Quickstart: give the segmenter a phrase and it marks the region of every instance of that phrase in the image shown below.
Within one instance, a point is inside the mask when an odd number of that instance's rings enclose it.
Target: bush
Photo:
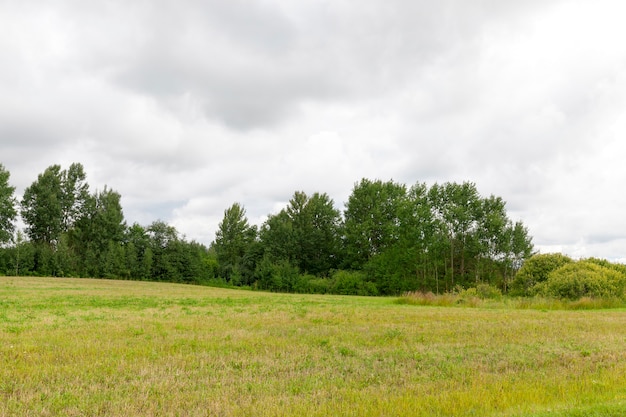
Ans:
[[[500,289],[491,285],[484,283],[477,285],[476,290],[477,296],[482,299],[499,299],[502,297],[502,293]]]
[[[274,262],[265,256],[257,266],[255,273],[257,280],[255,286],[260,289],[272,291],[293,292],[301,286],[300,281],[300,276],[298,268],[290,263],[288,260],[281,260]]]
[[[333,282],[331,292],[335,294],[350,295],[378,295],[378,291],[376,286],[374,283],[365,281],[365,274],[359,271],[354,271],[338,270],[332,274],[331,279]]]
[[[613,268],[599,265],[593,262],[581,261],[567,264],[551,272],[547,280],[537,288],[543,293],[543,295],[574,300],[584,297],[599,298],[616,298],[623,299],[626,286],[626,275]]]
[[[511,293],[514,295],[522,295],[527,296],[537,294],[538,289],[537,285],[546,282],[550,273],[565,265],[573,262],[572,259],[559,253],[553,253],[551,254],[537,254],[525,261],[523,265],[517,273],[511,285]]]

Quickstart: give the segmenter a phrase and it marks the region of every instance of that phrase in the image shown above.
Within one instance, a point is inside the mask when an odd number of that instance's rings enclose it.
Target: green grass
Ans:
[[[504,416],[519,417],[626,416],[626,310],[542,310],[499,307],[452,308],[398,304],[395,299],[356,297],[275,294],[159,283],[76,279],[0,278],[0,416],[281,416],[301,415],[312,416]]]

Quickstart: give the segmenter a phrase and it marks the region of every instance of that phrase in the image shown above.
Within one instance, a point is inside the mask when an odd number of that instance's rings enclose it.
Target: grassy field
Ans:
[[[397,304],[392,298],[376,298],[275,294],[157,283],[76,279],[0,278],[0,416],[340,416],[626,416],[626,310],[552,311],[482,308],[427,307]]]

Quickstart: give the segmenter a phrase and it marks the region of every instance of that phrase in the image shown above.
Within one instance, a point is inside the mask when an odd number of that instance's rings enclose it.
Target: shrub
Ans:
[[[365,281],[365,274],[359,271],[354,271],[338,270],[333,273],[331,277],[333,284],[331,289],[331,293],[347,295],[378,295],[378,291],[376,286],[374,283]]]
[[[602,298],[623,298],[626,285],[626,275],[613,268],[599,265],[593,262],[581,261],[578,262],[566,264],[550,273],[548,279],[540,287],[542,293],[547,296],[576,300],[583,297]]]
[[[489,284],[483,283],[477,286],[476,289],[477,296],[482,299],[499,299],[502,297],[502,293],[500,289]]]
[[[550,254],[537,254],[525,261],[523,265],[517,273],[511,285],[511,292],[515,295],[534,295],[538,293],[538,289],[537,285],[546,281],[550,273],[565,265],[573,262],[572,259],[559,253],[554,253]]]

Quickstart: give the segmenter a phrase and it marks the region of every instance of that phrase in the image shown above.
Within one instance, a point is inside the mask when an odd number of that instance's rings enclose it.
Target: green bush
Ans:
[[[374,283],[365,281],[365,273],[358,271],[337,270],[332,274],[331,279],[333,282],[331,292],[335,294],[350,295],[378,295],[378,291]]]
[[[613,268],[599,265],[597,263],[585,261],[574,262],[567,264],[551,272],[547,280],[538,286],[541,293],[546,296],[576,300],[583,297],[602,298],[624,298],[624,292],[626,288],[626,275]]]
[[[332,286],[333,284],[331,280],[327,278],[321,278],[313,277],[308,280],[308,292],[315,294],[324,294],[331,293]]]
[[[511,285],[511,293],[514,295],[522,295],[527,296],[537,294],[538,289],[537,285],[547,281],[549,274],[554,271],[565,265],[573,262],[572,259],[559,253],[554,253],[550,254],[537,254],[525,261],[523,265],[517,273]]]
[[[480,283],[476,288],[476,292],[478,297],[482,299],[499,299],[502,297],[502,293],[500,289],[494,286],[484,283]]]

